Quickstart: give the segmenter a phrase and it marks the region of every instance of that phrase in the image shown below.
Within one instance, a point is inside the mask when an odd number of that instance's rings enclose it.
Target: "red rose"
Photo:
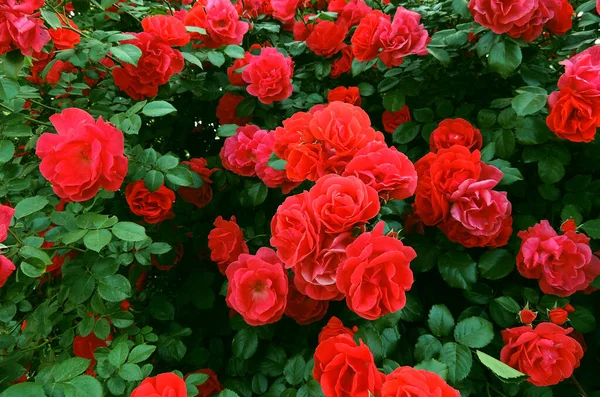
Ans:
[[[16,270],[16,268],[12,261],[6,257],[2,255],[0,255],[0,288],[4,286],[6,283],[11,274]]]
[[[46,67],[54,57],[55,53],[54,49],[52,49],[47,52],[42,51],[38,52],[34,51],[31,56],[32,56],[32,64],[29,68],[29,72],[31,73],[31,76],[26,76],[26,79],[34,84],[38,85],[43,84],[44,80],[41,76],[41,74]]]
[[[268,48],[263,48],[259,56],[253,56],[249,63],[242,72],[242,78],[249,84],[246,88],[248,93],[258,98],[262,103],[269,104],[276,102],[282,101],[290,96],[292,92],[291,80],[293,73],[293,63],[291,57],[286,57],[274,48],[270,47]]]
[[[569,314],[565,309],[556,307],[548,312],[548,316],[551,322],[558,325],[563,325],[568,319]]]
[[[451,397],[460,397],[460,392],[447,384],[442,377],[435,373],[424,370],[415,369],[411,367],[405,366],[397,368],[387,376],[382,386],[380,397],[418,397],[422,396]]]
[[[190,40],[190,35],[187,31],[183,22],[174,16],[162,15],[156,15],[152,16],[146,17],[142,20],[142,26],[144,32],[156,35],[171,46],[185,46]]]
[[[354,26],[360,23],[360,21],[372,11],[372,8],[368,6],[364,0],[352,0],[348,1],[344,0],[333,0],[329,1],[327,11],[336,12],[338,16],[336,23],[342,24],[348,27]]]
[[[351,230],[354,226],[365,224],[379,213],[380,205],[378,195],[374,189],[366,185],[359,179],[352,176],[344,177],[336,175],[327,175],[320,178],[308,193],[307,200],[313,215],[322,225],[324,231],[331,233],[340,233]]]
[[[8,235],[8,230],[13,216],[15,212],[14,208],[4,205],[0,205],[0,243],[7,239]]]
[[[71,49],[80,42],[81,38],[79,33],[67,28],[60,28],[56,29],[51,29],[48,31],[57,50],[62,50]],[[64,27],[67,23],[71,28],[79,30],[78,26],[71,20],[61,16],[61,23]]]
[[[191,171],[199,175],[203,181],[203,185],[198,188],[193,188],[183,186],[178,189],[177,193],[181,196],[183,200],[194,205],[199,208],[202,208],[209,204],[213,195],[211,186],[212,182],[210,178],[213,172],[218,169],[209,169],[207,166],[207,161],[203,158],[193,158],[188,161],[181,162],[189,166]]]
[[[380,194],[378,195],[386,200],[392,199],[401,200],[408,198],[414,194],[417,184],[417,174],[413,164],[403,153],[398,152],[395,147],[388,148],[386,144],[381,142],[372,142],[358,152],[354,157],[346,166],[343,176],[355,176],[360,179],[367,185],[375,189]]]
[[[537,316],[537,312],[528,309],[524,309],[519,312],[519,316],[520,320],[523,324],[530,324],[535,320]]]
[[[76,67],[68,61],[56,60],[54,64],[51,67],[46,76],[45,81],[47,83],[52,87],[61,80],[62,73],[77,73],[78,71]]]
[[[400,125],[411,120],[410,110],[409,110],[408,106],[404,105],[401,110],[395,112],[391,112],[386,110],[382,115],[382,121],[385,131],[389,133],[393,133]]]
[[[324,161],[321,145],[315,144],[292,144],[289,148],[290,151],[287,158],[286,171],[287,176],[290,180],[300,182],[306,180],[316,181],[320,175],[318,168],[320,162]]]
[[[256,255],[242,254],[232,263],[227,267],[226,274],[229,283],[226,298],[227,305],[239,313],[249,325],[258,326],[273,323],[281,319],[285,309],[288,290],[288,280],[282,264],[274,251],[270,248],[262,247],[257,251]]]
[[[220,216],[213,222],[215,227],[211,230],[208,236],[208,246],[211,252],[210,257],[212,261],[217,262],[221,273],[225,275],[225,270],[230,263],[236,260],[240,254],[249,252],[248,248],[244,239],[243,232],[237,224],[235,216],[231,216],[230,221],[226,221]]]
[[[525,277],[539,280],[540,288],[544,293],[560,296],[568,296],[578,291],[585,290],[589,285],[600,273],[600,259],[593,255],[589,243],[590,239],[586,235],[572,231],[568,231],[559,236],[546,219],[526,230],[518,233],[522,241],[521,247],[517,259],[517,270]]]
[[[572,28],[572,18],[574,9],[568,0],[560,0],[560,7],[554,10],[554,16],[545,25],[546,29],[554,34],[559,35],[564,34]]]
[[[200,47],[218,48],[225,45],[240,45],[245,34],[248,30],[250,25],[246,22],[240,21],[238,13],[231,1],[227,0],[209,0],[207,1],[197,1],[189,12],[185,18],[185,25],[203,28],[206,30],[206,34],[202,34],[194,32],[191,35],[192,39],[201,41]]]
[[[218,105],[216,109],[216,115],[221,125],[228,124],[236,124],[242,126],[246,125],[251,118],[251,116],[245,117],[240,117],[236,116],[236,110],[238,105],[245,99],[243,96],[230,93],[225,93],[219,100]]]
[[[562,90],[569,88],[585,97],[596,97],[600,96],[600,46],[592,46],[586,50],[570,58],[559,63],[565,66],[565,71],[558,81],[558,88]]]
[[[331,155],[339,158],[348,157],[352,157],[361,149],[367,145],[370,141],[384,141],[383,135],[372,128],[369,117],[365,111],[359,107],[347,103],[337,102],[333,102],[322,110],[314,113],[313,118],[310,123],[310,132],[315,139],[321,141],[325,149],[333,154]]]
[[[355,240],[350,231],[346,232],[333,234],[323,233],[319,236],[320,244],[316,251],[311,255],[296,264],[294,269],[295,275],[294,279],[295,285],[302,294],[306,295],[315,300],[341,300],[344,296],[336,284],[336,272],[340,265],[346,258],[346,250],[349,244]]]
[[[40,172],[52,185],[54,191],[60,198],[66,198],[76,202],[88,200],[95,196],[101,187],[110,191],[115,191],[119,189],[127,173],[128,167],[128,160],[124,155],[124,140],[123,133],[110,124],[103,121],[101,116],[96,122],[88,112],[74,108],[69,108],[58,114],[51,115],[50,120],[58,134],[48,133],[43,133],[37,142],[36,151],[37,156],[42,160],[40,164]]]
[[[458,145],[466,147],[471,151],[481,149],[482,145],[482,136],[479,130],[475,128],[467,121],[461,118],[457,118],[455,119],[446,119],[440,122],[435,130],[431,133],[430,140],[430,151],[435,153],[441,149],[447,149],[454,145]]]
[[[368,61],[374,59],[378,54],[381,45],[380,36],[382,32],[382,27],[390,24],[390,16],[385,14],[378,10],[374,10],[361,20],[351,39],[353,56],[360,61]]]
[[[173,373],[163,373],[154,377],[146,378],[138,387],[134,389],[130,397],[187,397],[187,391],[185,381]]]
[[[223,146],[220,152],[220,157],[224,168],[237,174],[243,176],[255,176],[257,160],[254,152],[262,140],[264,136],[268,134],[266,130],[260,130],[258,126],[251,125],[241,127],[237,127],[236,135],[226,138]]]
[[[568,335],[572,330],[572,328],[565,329],[557,325],[545,322],[540,324],[534,328],[530,326],[524,326],[503,330],[502,336],[505,345],[500,354],[501,361],[529,376],[528,381],[537,386],[552,386],[571,376],[574,369],[578,367],[583,356],[582,346],[574,339]]]
[[[306,46],[317,55],[330,58],[341,50],[344,46],[344,40],[348,30],[344,24],[335,23],[331,21],[323,20],[318,20],[318,21],[306,39]]]
[[[289,118],[283,121],[283,127],[276,128],[275,133],[275,139],[274,150],[278,157],[282,159],[287,159],[289,151],[289,145],[302,142],[307,143],[314,141],[311,132],[310,134],[309,124],[313,117],[312,113],[300,112],[295,113]]]
[[[296,321],[300,325],[305,325],[313,323],[323,319],[327,312],[329,305],[329,301],[317,301],[299,292],[291,278],[288,288],[287,304],[284,313],[288,316]]]
[[[490,29],[497,34],[506,33],[514,38],[522,38],[528,42],[535,40],[542,33],[543,25],[553,17],[554,12],[549,9],[545,0],[512,0],[508,1],[494,0],[470,0],[468,7],[476,22]],[[548,1],[549,5],[554,2]]]
[[[318,338],[318,342],[320,343],[328,339],[342,334],[346,334],[353,338],[355,333],[359,330],[356,326],[352,329],[345,327],[340,319],[332,315],[325,327],[320,331]]]
[[[311,254],[317,249],[319,242],[319,238],[317,222],[311,217],[307,203],[307,191],[303,193],[285,198],[287,199],[280,205],[271,221],[271,235],[270,244],[277,249],[278,256],[287,268],[292,268],[299,262]]]
[[[347,87],[341,86],[330,90],[327,97],[329,103],[336,101],[347,103],[358,106],[362,105],[361,104],[361,100],[360,93],[358,87]]]
[[[349,335],[343,334],[323,340],[318,344],[314,356],[314,367],[313,374],[314,378],[321,386],[326,397],[360,397],[379,396],[382,384],[385,379],[385,375],[379,372],[374,362],[374,358],[368,346],[361,342],[359,346]]]
[[[310,22],[310,18],[315,16],[313,14],[304,16],[302,20],[296,21],[293,28],[293,33],[294,41],[305,41],[313,30],[316,25]]]
[[[421,15],[416,12],[408,10],[401,6],[399,6],[396,11],[394,18],[391,24],[387,21],[380,26],[379,40],[381,44],[382,50],[378,56],[388,68],[401,65],[404,57],[408,55],[415,54],[423,56],[428,54],[426,47],[427,43],[430,41],[428,33],[420,22]]]
[[[429,169],[429,173],[433,187],[448,198],[453,195],[464,181],[471,179],[478,180],[481,173],[480,151],[476,151],[472,153],[464,146],[455,145],[448,149],[441,149],[435,155],[429,154],[418,161],[414,166],[418,167],[420,163],[424,163],[432,160]]]
[[[210,377],[202,384],[197,386],[198,394],[199,397],[210,397],[215,395],[223,390],[223,386],[218,381],[216,373],[209,368],[205,368],[186,375],[183,379],[187,379],[190,375],[195,374],[204,374]]]
[[[131,33],[136,39],[124,41],[121,43],[135,45],[142,51],[142,55],[139,60],[136,66],[124,63],[121,67],[113,68],[113,77],[116,85],[134,99],[141,100],[155,96],[158,92],[158,87],[167,83],[172,76],[182,71],[184,66],[184,58],[180,51],[174,50],[159,36],[144,32],[139,33]]]
[[[131,307],[131,305],[129,301],[127,300],[122,300],[120,304],[120,308],[118,308],[122,311],[129,311],[129,310]]]
[[[600,98],[580,95],[568,87],[562,90],[553,92],[547,100],[551,110],[546,120],[549,129],[562,139],[566,139],[573,142],[591,142],[595,137],[597,127],[600,127]]]
[[[402,309],[406,303],[405,292],[409,290],[413,283],[413,274],[410,268],[410,263],[416,256],[415,251],[395,238],[383,235],[385,223],[379,222],[372,232],[362,233],[346,250],[347,259],[338,267],[336,284],[346,297],[346,302],[349,308],[363,318],[374,320],[384,315]],[[381,277],[384,273],[386,277]]]
[[[349,72],[351,69],[351,65],[354,58],[351,46],[345,45],[340,51],[341,57],[335,60],[331,64],[331,69],[330,76],[333,78],[338,78],[342,74]]]
[[[142,216],[147,223],[154,224],[161,222],[166,219],[173,216],[172,207],[176,197],[173,191],[163,185],[153,193],[145,187],[143,179],[135,182],[128,184],[126,188],[126,200],[129,205],[132,212],[138,216]]]
[[[301,0],[271,0],[271,4],[273,11],[273,17],[283,22],[293,21],[296,11],[300,4]]]
[[[257,139],[260,139],[256,147],[253,151],[253,154],[256,159],[255,171],[258,178],[269,188],[277,188],[281,187],[283,193],[285,194],[289,193],[292,189],[299,185],[299,183],[290,181],[287,177],[285,170],[277,170],[268,165],[271,157],[274,151],[275,139],[275,132],[273,131],[266,134],[257,135]]]
[[[238,86],[246,86],[247,84],[244,80],[242,76],[242,68],[248,65],[253,56],[250,52],[245,52],[244,58],[236,59],[233,64],[233,65],[227,68],[227,73],[230,84]],[[234,95],[226,93],[225,95]]]
[[[97,362],[94,356],[94,353],[97,348],[103,347],[107,347],[107,341],[111,341],[113,338],[110,333],[106,340],[99,339],[92,331],[91,333],[84,337],[80,335],[76,335],[73,341],[73,352],[75,356],[85,358],[90,360],[90,364],[88,369],[88,373],[93,373],[93,368]]]
[[[32,16],[37,10],[42,7],[45,2],[37,0],[25,0],[21,1],[11,0],[5,0],[0,5],[0,55],[15,49],[19,49],[22,54],[26,56],[32,55],[32,51],[40,52],[45,45],[50,41],[50,36],[42,20]]]
[[[450,240],[459,243],[468,248],[477,247],[499,247],[507,244],[512,231],[511,203],[508,201],[506,192],[498,192],[490,189],[497,181],[471,182],[463,194],[455,201],[450,210],[450,216],[440,225],[440,229],[445,233]]]
[[[90,66],[89,71],[95,73],[97,76],[97,78],[93,79],[88,76],[87,73],[84,73],[84,80],[89,87],[95,86],[100,80],[105,78],[109,72],[115,65],[114,61],[107,57],[103,57],[98,63],[100,67]]]

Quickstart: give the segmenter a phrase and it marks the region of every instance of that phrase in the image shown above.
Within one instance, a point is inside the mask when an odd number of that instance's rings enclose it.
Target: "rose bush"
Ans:
[[[600,2],[576,0],[162,0],[0,0],[0,397],[459,397],[598,397],[600,250],[600,38]]]

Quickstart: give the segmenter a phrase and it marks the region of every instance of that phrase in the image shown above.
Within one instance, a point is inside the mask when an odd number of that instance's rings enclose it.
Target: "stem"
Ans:
[[[19,245],[22,245],[22,241],[19,236],[10,229],[8,229],[9,234],[17,241]]]
[[[48,105],[46,105],[40,102],[36,101],[32,99],[29,99],[27,100],[38,105],[52,110],[60,111],[62,110]]]
[[[506,397],[506,395],[501,392],[495,388],[495,387],[490,384],[489,383],[489,387],[499,395],[503,397]]]
[[[38,123],[42,125],[51,126],[51,124],[49,123],[43,122],[27,116],[24,116],[25,119],[32,122]],[[1,103],[0,102],[0,106],[4,108],[12,113],[16,112],[15,111],[9,107]]]
[[[256,235],[246,240],[246,242],[248,242],[256,238],[262,237],[266,237],[268,235],[264,234],[259,234],[261,235]]]
[[[577,380],[574,374],[573,376],[572,374],[571,379],[572,381],[576,387],[579,393],[582,397],[588,397],[588,396],[581,385]]]
[[[77,247],[71,246],[63,246],[61,247],[57,247],[39,248],[39,249],[44,250],[48,250],[65,249],[69,249],[81,252],[85,252],[86,251]]]

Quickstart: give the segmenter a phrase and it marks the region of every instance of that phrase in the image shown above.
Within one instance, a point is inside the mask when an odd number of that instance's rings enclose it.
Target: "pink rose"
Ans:
[[[281,187],[284,194],[288,193],[294,188],[299,185],[299,183],[290,181],[287,177],[285,169],[279,170],[275,169],[268,165],[270,158],[274,151],[275,137],[275,131],[272,131],[266,134],[261,134],[256,138],[260,140],[257,146],[254,150],[253,154],[256,159],[255,171],[259,179],[261,179],[266,186],[272,188],[277,188]]]
[[[600,45],[596,45],[572,57],[565,60],[560,63],[565,67],[565,71],[558,81],[558,87],[561,91],[566,88],[570,88],[581,95],[596,97],[600,96]]]
[[[242,78],[249,84],[246,89],[248,93],[256,97],[262,102],[266,104],[282,101],[291,95],[293,88],[291,83],[291,79],[293,74],[293,63],[291,57],[286,57],[275,48],[269,47],[262,50],[259,56],[254,56],[246,67],[242,72]]]
[[[399,6],[396,11],[394,18],[391,24],[384,24],[379,38],[383,50],[378,56],[384,63],[389,68],[400,65],[403,61],[403,57],[408,55],[415,54],[423,56],[428,54],[426,46],[430,40],[427,32],[424,27],[420,22],[421,15],[413,11],[411,11]]]
[[[267,133],[267,131],[258,129],[259,127],[252,125],[242,126],[237,128],[237,134],[226,139],[220,153],[220,155],[224,168],[242,176],[256,176],[255,170],[257,162],[255,155],[255,151],[262,139]]]
[[[3,242],[8,236],[8,229],[12,218],[16,210],[6,205],[0,205],[0,242]]]
[[[202,34],[194,32],[191,35],[192,40],[202,40],[201,47],[218,48],[224,45],[236,45],[241,44],[244,36],[249,28],[249,23],[239,20],[239,15],[234,5],[228,0],[208,0],[206,3],[202,1],[197,1],[189,12],[185,18],[185,25],[203,28],[206,30],[206,34]]]

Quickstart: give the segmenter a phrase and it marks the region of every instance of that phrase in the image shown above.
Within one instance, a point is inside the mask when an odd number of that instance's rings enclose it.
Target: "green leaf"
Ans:
[[[91,230],[85,235],[84,240],[84,244],[87,248],[97,252],[101,252],[99,251],[111,242],[112,236],[111,232],[105,229],[101,229],[99,230]]]
[[[588,221],[584,223],[581,225],[581,229],[590,237],[594,239],[600,239],[600,219],[596,219],[594,220]]]
[[[244,181],[244,191],[245,195],[240,197],[242,200],[242,204],[249,206],[256,207],[264,202],[268,194],[268,189],[266,185],[260,181],[247,180]]]
[[[226,124],[224,125],[220,125],[217,130],[217,135],[220,137],[228,137],[236,135],[237,133],[236,131],[239,126],[235,124]]]
[[[253,113],[256,106],[256,100],[254,97],[250,97],[243,100],[237,105],[236,110],[236,116],[241,117],[247,117],[251,115]]]
[[[522,54],[519,45],[510,40],[507,39],[493,44],[490,51],[488,60],[490,69],[498,73],[505,78],[518,68],[522,60]]]
[[[85,358],[78,357],[74,357],[68,359],[57,365],[56,369],[53,371],[54,375],[55,382],[63,382],[71,379],[81,374],[87,370],[90,364],[90,360]]]
[[[276,170],[284,170],[287,163],[287,161],[279,158],[275,152],[274,151],[271,155],[267,164],[270,167]]]
[[[110,302],[119,302],[130,297],[131,295],[131,286],[127,278],[119,274],[108,276],[98,281],[98,292],[103,299]]]
[[[136,364],[143,361],[147,360],[153,353],[156,349],[156,346],[144,345],[139,345],[134,347],[129,355],[128,362]]]
[[[441,377],[445,380],[449,379],[448,378],[449,368],[447,364],[439,361],[435,359],[428,359],[430,360],[425,360],[414,366],[414,369],[420,370],[424,370],[438,374]]]
[[[446,336],[450,335],[455,325],[454,319],[450,311],[446,306],[442,304],[433,305],[429,313],[428,321],[428,325],[433,334],[437,336]]]
[[[466,289],[477,281],[477,265],[467,253],[461,252],[448,252],[441,254],[438,258],[438,267],[444,281],[452,287]]]
[[[155,163],[155,167],[162,171],[167,171],[176,167],[179,165],[179,159],[176,157],[172,155],[166,154],[168,155],[164,155],[157,159]]]
[[[499,157],[507,159],[512,155],[515,149],[515,137],[512,131],[507,129],[503,129],[498,131],[494,134],[495,152]]]
[[[515,111],[518,116],[524,116],[528,115],[533,114],[544,108],[546,104],[547,99],[547,95],[544,90],[544,93],[525,92],[514,97],[511,102],[511,106]]]
[[[218,394],[217,397],[238,397],[240,396],[236,393],[228,389],[225,389]]]
[[[415,139],[415,137],[419,134],[420,126],[414,122],[411,121],[400,124],[396,129],[393,134],[393,142],[397,144],[406,144],[410,142]]]
[[[3,164],[11,160],[12,160],[15,151],[15,147],[13,143],[9,141],[0,141],[0,164]]]
[[[454,336],[456,341],[468,347],[475,348],[482,348],[488,345],[492,340],[494,336],[493,327],[492,323],[480,317],[470,317],[459,322],[454,330]]]
[[[114,57],[125,63],[131,64],[137,66],[138,61],[142,54],[141,49],[136,46],[132,44],[125,44],[115,47],[111,47],[110,51]]]
[[[5,54],[2,64],[3,70],[8,77],[17,80],[20,72],[24,64],[24,57],[20,50],[16,49]]]
[[[125,241],[136,242],[146,240],[147,236],[145,232],[145,228],[132,222],[119,222],[111,228],[114,235],[120,239]]]
[[[550,185],[559,181],[563,178],[565,174],[565,170],[563,165],[559,159],[555,157],[551,156],[538,161],[538,173],[540,177],[543,182]]]
[[[225,54],[226,54],[230,57],[235,59],[239,59],[244,58],[245,54],[245,52],[243,48],[237,45],[228,45],[224,50]]]
[[[166,179],[171,183],[178,186],[190,186],[194,184],[194,178],[190,169],[182,165],[181,165],[168,171],[166,175]]]
[[[306,363],[303,357],[298,355],[289,359],[286,364],[283,371],[285,379],[289,383],[294,386],[298,384],[304,380],[304,374],[306,366]]]
[[[516,370],[504,363],[480,351],[476,351],[476,354],[481,363],[489,369],[498,377],[502,380],[512,380],[520,382],[526,379],[528,376]]]
[[[414,354],[417,361],[423,361],[432,359],[438,355],[442,347],[441,342],[435,337],[432,335],[426,334],[419,337],[415,346]]]
[[[439,360],[448,366],[448,379],[451,384],[455,384],[466,378],[469,373],[470,373],[472,365],[472,357],[471,352],[468,347],[453,342],[449,342],[444,344],[440,352]]]
[[[127,363],[122,366],[119,370],[119,374],[124,380],[132,382],[132,381],[136,381],[143,380],[144,376],[140,368],[137,364]]]
[[[223,54],[222,53],[215,50],[214,50],[207,53],[207,57],[210,63],[211,62],[214,66],[218,67],[221,67],[225,62],[225,58]]]
[[[144,178],[144,184],[147,189],[152,192],[156,191],[163,185],[164,181],[164,176],[162,172],[154,170],[149,170],[146,174]]]
[[[265,393],[268,387],[268,380],[264,375],[260,374],[255,374],[252,379],[252,384],[251,382],[253,394],[254,393],[258,395]]]
[[[493,250],[485,251],[482,255],[479,260],[478,266],[481,276],[490,280],[496,280],[505,277],[512,272],[515,266],[515,257],[509,251],[502,249],[495,249]]]
[[[551,136],[551,132],[543,119],[531,117],[524,118],[519,118],[517,122],[517,127],[515,131],[516,140],[519,144],[526,145],[535,145],[545,143]]]
[[[15,206],[14,218],[19,219],[34,213],[43,209],[49,202],[46,197],[40,196],[35,196],[33,197],[29,197],[22,200]]]
[[[376,91],[374,86],[368,83],[364,82],[358,84],[359,91],[361,96],[369,96],[375,93]]]
[[[574,329],[582,333],[590,333],[596,329],[596,321],[593,313],[589,310],[583,306],[575,305],[575,311],[569,314],[569,319]]]
[[[98,338],[102,340],[106,340],[110,334],[111,327],[107,319],[103,317],[102,317],[95,322],[94,329],[94,333]]]
[[[178,111],[175,107],[169,103],[165,101],[154,101],[146,104],[143,108],[142,113],[147,116],[152,117],[160,117]]]
[[[395,90],[390,92],[386,93],[383,99],[383,105],[385,109],[391,112],[395,112],[401,110],[405,103],[405,94],[398,90]]]
[[[232,342],[232,350],[235,356],[244,359],[248,359],[252,357],[256,352],[258,347],[258,338],[256,332],[253,328],[247,328],[238,332],[234,338]]]
[[[0,394],[0,397],[46,397],[45,393],[41,386],[36,383],[29,382],[13,385]]]
[[[129,350],[127,343],[121,342],[113,348],[108,355],[108,359],[111,364],[117,368],[122,366],[126,361]]]
[[[445,50],[440,48],[432,47],[427,47],[427,51],[434,57],[439,60],[442,64],[442,65],[447,66],[450,62],[450,58],[449,53]]]

